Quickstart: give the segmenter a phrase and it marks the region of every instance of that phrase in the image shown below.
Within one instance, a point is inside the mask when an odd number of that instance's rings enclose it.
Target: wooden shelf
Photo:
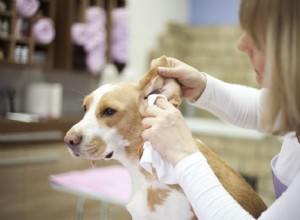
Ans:
[[[17,15],[16,8],[16,0],[4,0],[8,6],[6,11],[0,11],[0,20],[6,20],[9,24],[9,30],[6,36],[0,36],[0,49],[4,57],[0,62],[0,66],[9,64],[10,65],[16,64],[17,67],[31,66],[39,66],[43,68],[49,69],[53,68],[61,70],[81,72],[87,72],[87,68],[85,63],[86,55],[82,47],[74,44],[71,38],[71,28],[74,23],[79,22],[84,22],[84,13],[89,6],[98,6],[103,8],[106,12],[106,18],[107,22],[106,27],[107,45],[106,58],[108,63],[111,59],[111,49],[109,45],[111,44],[111,29],[112,24],[111,13],[114,8],[119,7],[125,7],[125,0],[43,0],[39,0],[40,4],[39,13],[30,18],[24,18],[27,24],[28,28],[25,36],[18,37],[17,25],[19,16]],[[32,31],[34,24],[39,18],[41,14],[52,19],[55,25],[55,30],[56,34],[54,42],[48,45],[45,45],[35,42]],[[24,46],[28,47],[29,57],[26,65],[15,62],[17,47],[24,47]]]
[[[11,10],[6,10],[8,11],[0,11],[0,16],[6,17],[4,16],[9,17],[10,17],[14,16],[15,12]]]
[[[56,0],[40,0],[40,6],[36,14],[29,18],[22,18],[17,14],[16,7],[16,0],[8,0],[4,2],[7,4],[7,11],[0,11],[0,18],[1,22],[7,22],[7,36],[1,36],[4,33],[0,33],[0,47],[3,57],[1,61],[0,60],[0,65],[5,65],[28,66],[37,66],[49,68],[53,67],[54,42],[46,45],[40,46],[35,40],[33,34],[33,29],[35,22],[39,19],[43,17],[48,17],[55,22],[56,16]],[[43,63],[35,62],[34,58],[35,53],[42,51],[44,56]],[[25,63],[20,63],[20,56],[16,55],[22,50],[24,50],[23,56],[26,56]],[[39,50],[35,51],[37,47]],[[20,26],[20,21],[22,21]],[[21,33],[21,36],[18,35]]]
[[[16,63],[13,59],[12,61],[10,60],[7,60],[0,62],[0,65],[3,67],[7,68],[22,69],[25,67],[35,68],[39,67],[43,68],[47,68],[47,64],[42,64],[32,63],[26,62],[28,63]],[[0,74],[1,76],[1,72]]]
[[[30,41],[33,40],[29,37],[24,37],[20,38],[15,38],[16,43],[19,44],[30,44]]]
[[[9,35],[10,36],[0,36],[0,42],[3,41],[11,41],[13,37]]]

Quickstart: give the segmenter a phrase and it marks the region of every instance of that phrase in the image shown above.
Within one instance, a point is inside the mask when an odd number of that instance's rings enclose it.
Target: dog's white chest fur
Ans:
[[[145,191],[141,191],[135,194],[131,201],[127,204],[126,208],[131,214],[133,220],[156,220],[161,219],[184,220],[190,220],[193,218],[193,214],[191,210],[190,206],[183,195],[175,192],[172,192],[166,200],[162,205],[156,205],[154,211],[150,211],[147,202],[147,196]]]
[[[159,183],[157,180],[147,181],[140,174],[138,182],[135,174],[135,182],[133,188],[132,196],[126,207],[132,216],[132,220],[156,220],[161,219],[184,220],[189,220],[193,219],[194,215],[190,206],[190,205],[182,191],[178,191],[178,189],[173,188],[164,184]]]

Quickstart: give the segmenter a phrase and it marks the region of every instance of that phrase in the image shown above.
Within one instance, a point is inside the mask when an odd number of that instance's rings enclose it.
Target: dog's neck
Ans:
[[[140,138],[136,138],[135,141],[131,142],[130,146],[125,147],[125,151],[119,152],[118,151],[114,158],[122,164],[128,171],[130,175],[132,180],[133,190],[137,190],[141,188],[142,187],[151,185],[155,184],[159,184],[159,181],[156,174],[155,170],[153,170],[153,174],[148,173],[141,165],[140,167],[140,159],[144,143],[141,137]]]

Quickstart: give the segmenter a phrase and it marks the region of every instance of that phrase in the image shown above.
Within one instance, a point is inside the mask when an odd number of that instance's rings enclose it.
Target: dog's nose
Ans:
[[[81,143],[82,137],[79,135],[72,133],[68,134],[66,134],[65,138],[64,136],[64,141],[69,148],[72,149],[73,149]]]

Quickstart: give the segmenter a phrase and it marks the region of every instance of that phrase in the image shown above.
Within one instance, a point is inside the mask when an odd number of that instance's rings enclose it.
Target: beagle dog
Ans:
[[[126,167],[130,174],[132,181],[132,191],[130,199],[126,207],[134,220],[156,220],[160,219],[187,220],[197,219],[190,204],[183,191],[179,185],[168,185],[160,182],[157,177],[156,173],[151,174],[141,167],[139,162],[143,149],[144,142],[141,136],[143,128],[141,123],[147,104],[147,95],[154,93],[160,93],[166,96],[169,102],[177,107],[181,104],[180,87],[176,80],[163,78],[157,74],[157,70],[158,66],[169,66],[167,59],[165,57],[161,57],[154,67],[149,70],[140,80],[137,84],[124,82],[115,84],[109,84],[101,86],[86,97],[83,102],[83,106],[85,113],[81,121],[74,125],[66,134],[64,140],[72,155],[76,157],[82,157],[92,161],[104,159],[107,160],[113,159],[117,160]],[[200,141],[195,139],[195,141],[218,178],[225,188],[241,206],[256,218],[267,208],[263,201],[257,194],[248,184],[239,173],[234,170],[230,165],[219,157]]]

